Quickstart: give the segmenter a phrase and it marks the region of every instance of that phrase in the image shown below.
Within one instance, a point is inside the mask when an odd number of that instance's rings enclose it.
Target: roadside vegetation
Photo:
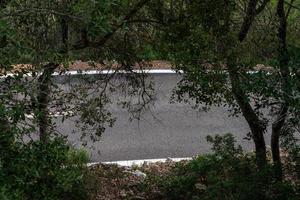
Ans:
[[[297,171],[296,162],[289,159],[289,155],[285,152],[281,152],[284,169],[284,176],[281,182],[277,182],[273,166],[271,162],[271,152],[268,150],[268,163],[263,169],[259,169],[255,163],[255,152],[243,152],[241,147],[236,145],[233,137],[230,133],[223,136],[208,137],[208,141],[212,144],[212,153],[203,155],[198,155],[189,161],[185,160],[178,162],[170,160],[160,163],[145,163],[141,166],[123,167],[115,165],[107,165],[101,164],[92,166],[90,169],[96,178],[95,180],[102,186],[90,193],[90,199],[163,199],[167,200],[190,199],[199,199],[216,200],[221,199],[228,200],[239,199],[243,200],[264,199],[269,200],[274,199],[278,200],[285,199],[295,200],[300,198],[300,180]]]
[[[295,0],[101,0],[0,0],[0,194],[0,199],[188,199],[256,199],[260,200],[277,199],[291,200],[299,199],[300,155],[299,136],[300,124],[300,2]],[[251,132],[244,137],[254,142],[254,152],[245,152],[236,145],[231,135],[208,137],[213,146],[211,154],[197,156],[191,161],[161,163],[155,168],[146,165],[132,169],[126,169],[115,166],[98,165],[87,167],[88,157],[84,150],[77,150],[69,145],[63,135],[57,131],[53,113],[71,112],[78,113],[75,130],[81,133],[81,145],[86,146],[88,140],[98,142],[105,130],[113,125],[116,120],[108,108],[113,103],[118,103],[132,115],[131,119],[139,120],[145,110],[152,106],[155,100],[152,82],[147,80],[144,73],[135,73],[133,69],[151,68],[151,62],[158,59],[168,61],[182,76],[171,100],[192,104],[194,108],[204,112],[215,106],[226,107],[232,117],[245,117]],[[96,80],[81,76],[77,77],[79,81],[66,92],[53,79],[53,72],[63,75],[76,60],[87,63],[94,69],[115,71]],[[121,94],[118,102],[110,97],[114,93]],[[73,117],[67,115],[61,118],[62,123]],[[264,140],[266,133],[271,135],[271,141]],[[117,84],[112,81],[116,76],[121,81]],[[131,170],[137,170],[143,174],[139,176]],[[269,150],[266,143],[271,145]]]

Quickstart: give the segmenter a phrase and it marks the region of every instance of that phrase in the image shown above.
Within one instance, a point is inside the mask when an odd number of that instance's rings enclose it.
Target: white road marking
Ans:
[[[55,72],[51,75],[55,76],[72,75],[86,75],[105,74],[103,75],[107,74],[122,73],[120,74],[129,73],[133,73],[131,72],[137,73],[154,74],[175,74],[176,72],[175,70],[169,69],[146,69],[142,70],[132,70],[132,72],[128,71],[122,70],[115,71],[117,70],[89,70],[77,71],[75,70],[67,71],[64,73]],[[8,73],[5,75],[1,75],[0,78],[5,78],[16,75],[17,74],[12,73]],[[22,75],[25,77],[32,77],[32,73],[27,73]],[[38,73],[37,76],[41,74],[42,73]],[[181,73],[184,71],[178,71]]]
[[[80,71],[80,72],[72,70],[73,71],[66,71],[68,72],[61,74],[64,75],[87,75],[104,74],[109,74],[120,73],[122,74],[126,73],[130,73],[135,72],[133,73],[138,73],[155,74],[175,74],[176,72],[175,70],[169,69],[146,69],[142,70],[135,70],[129,71],[121,70],[115,71],[117,70],[94,70]],[[52,74],[55,76],[61,75],[60,73],[56,72]]]
[[[73,70],[67,71],[63,73],[57,72],[55,72],[51,75],[55,76],[74,75],[92,75],[101,74],[105,75],[117,73],[116,74],[132,73],[132,72],[136,73],[155,74],[174,74],[178,73],[182,74],[185,72],[182,70],[178,70],[178,71],[171,69],[144,69],[142,70],[140,69],[138,70],[127,71],[123,70],[85,70],[79,71]],[[13,73],[8,73],[5,75],[0,75],[0,78],[4,78],[11,77],[15,75],[17,75]],[[23,77],[32,77],[32,73],[25,73],[27,74],[23,74]],[[246,73],[250,74],[254,74],[259,72],[261,71],[249,71]],[[272,73],[270,72],[264,72],[268,75],[270,75]],[[41,75],[41,73],[37,73],[37,76]],[[227,73],[229,72],[224,71]],[[295,74],[290,74],[293,75]]]
[[[49,115],[52,117],[56,117],[69,116],[74,116],[75,113],[72,111],[62,111],[64,112],[59,112],[51,113],[50,111]],[[34,113],[29,113],[31,114],[25,114],[25,117],[29,119],[34,119],[35,116]]]
[[[99,164],[115,164],[121,166],[128,167],[137,166],[141,166],[145,163],[150,163],[163,162],[167,162],[169,160],[176,162],[182,161],[185,160],[192,160],[192,157],[186,157],[184,158],[173,158],[157,159],[153,159],[135,160],[130,160],[120,161],[102,162],[98,162],[88,163],[87,167],[88,166],[91,166]]]

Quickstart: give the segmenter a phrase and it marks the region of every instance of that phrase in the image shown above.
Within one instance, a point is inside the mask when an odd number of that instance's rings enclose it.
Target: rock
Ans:
[[[166,162],[172,162],[173,161],[172,158],[168,157],[166,160]]]
[[[147,175],[144,173],[138,170],[136,170],[130,173],[138,177],[145,178],[146,178]]]
[[[200,191],[205,191],[206,189],[206,185],[200,183],[196,183],[198,184],[195,184],[195,188]]]
[[[126,191],[125,190],[121,190],[120,193],[121,198],[122,197],[126,197],[127,195]]]
[[[130,200],[145,200],[146,198],[139,196],[133,196],[135,197],[131,197]]]

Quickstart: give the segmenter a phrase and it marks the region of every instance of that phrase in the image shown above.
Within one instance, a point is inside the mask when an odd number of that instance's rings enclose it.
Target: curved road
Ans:
[[[101,141],[93,144],[93,148],[88,149],[90,153],[93,162],[103,161],[129,160],[174,157],[189,157],[201,153],[209,152],[210,146],[205,139],[207,135],[230,133],[234,134],[238,142],[248,150],[253,148],[253,143],[242,139],[250,131],[243,117],[228,117],[229,112],[224,108],[218,108],[214,107],[208,112],[199,112],[192,109],[190,105],[177,103],[173,104],[169,103],[170,96],[180,77],[176,74],[151,74],[154,82],[157,99],[153,108],[144,114],[142,121],[129,121],[129,113],[125,110],[114,106],[113,113],[118,118],[113,128],[108,128],[101,138]],[[58,124],[58,130],[67,135],[70,142],[76,146],[80,147],[79,139],[80,135],[72,133],[74,128],[74,123],[69,120],[62,124]],[[61,84],[65,87],[73,81],[68,81]],[[55,81],[62,82],[63,78],[57,77]],[[91,140],[87,144],[92,145]]]

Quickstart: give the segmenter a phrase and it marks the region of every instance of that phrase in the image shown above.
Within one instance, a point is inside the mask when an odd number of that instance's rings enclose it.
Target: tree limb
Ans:
[[[271,0],[263,0],[263,1],[260,6],[256,9],[256,15],[260,14],[264,9],[266,6],[270,1]]]
[[[242,42],[246,37],[253,22],[256,15],[260,14],[264,9],[267,4],[270,0],[264,0],[261,5],[257,8],[256,7],[258,3],[258,0],[249,0],[246,12],[246,16],[244,18],[243,23],[239,32],[239,41]]]
[[[78,50],[83,49],[88,47],[97,48],[98,48],[106,43],[119,29],[123,27],[123,25],[127,23],[129,19],[131,19],[144,5],[150,1],[151,0],[140,0],[129,13],[125,16],[123,18],[121,21],[121,23],[116,26],[108,33],[104,36],[101,40],[92,42],[87,40],[88,41],[78,43],[78,44],[73,45],[72,51],[73,50]]]
[[[295,0],[291,0],[291,2],[290,3],[284,2],[289,5],[289,7],[286,13],[285,17],[288,18],[288,17],[290,13],[292,8],[293,8],[293,4]]]

